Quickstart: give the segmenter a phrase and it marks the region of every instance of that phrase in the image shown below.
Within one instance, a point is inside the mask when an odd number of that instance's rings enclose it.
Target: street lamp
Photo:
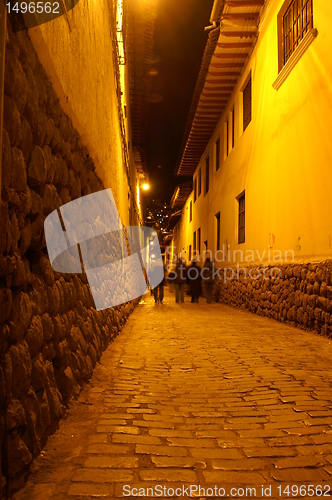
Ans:
[[[146,191],[150,189],[150,185],[147,183],[143,183],[142,186],[141,186],[144,191]]]

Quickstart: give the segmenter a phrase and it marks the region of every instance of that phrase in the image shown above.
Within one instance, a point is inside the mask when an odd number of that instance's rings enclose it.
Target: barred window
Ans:
[[[245,242],[245,193],[243,193],[238,199],[239,208],[238,229],[238,243],[240,244]]]
[[[216,170],[217,172],[220,166],[220,138],[216,141],[215,146],[216,144]]]
[[[206,167],[205,184],[205,194],[207,194],[209,190],[209,157],[207,157],[206,160]]]
[[[216,221],[216,228],[217,232],[216,245],[216,250],[220,250],[220,212],[219,212],[215,215]]]
[[[233,106],[232,113],[232,149],[234,148],[235,144],[235,109]]]
[[[250,78],[243,92],[243,131],[245,130],[251,121],[252,115],[252,85],[251,78]]]
[[[286,63],[308,31],[313,28],[313,0],[291,0],[289,5],[283,16],[282,21],[283,49],[283,65],[287,64]]]

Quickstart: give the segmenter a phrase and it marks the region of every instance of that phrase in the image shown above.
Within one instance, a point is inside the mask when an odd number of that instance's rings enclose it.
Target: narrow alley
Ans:
[[[43,452],[35,461],[26,486],[14,496],[14,500],[57,500],[76,498],[152,496],[146,488],[155,488],[154,496],[201,497],[240,496],[313,498],[329,495],[332,471],[332,342],[327,338],[220,304],[207,305],[203,298],[199,304],[191,304],[187,296],[184,304],[176,305],[173,295],[167,291],[164,305],[155,305],[152,297],[145,295],[128,320],[122,331],[104,353],[91,379],[60,425],[60,429],[50,438]]]

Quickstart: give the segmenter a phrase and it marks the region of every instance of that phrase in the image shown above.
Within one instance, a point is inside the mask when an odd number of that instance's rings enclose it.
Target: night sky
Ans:
[[[184,132],[184,128],[187,118],[197,79],[208,34],[203,27],[210,25],[209,18],[214,0],[159,0],[158,15],[155,25],[154,46],[154,62],[152,71],[157,74],[153,77],[149,103],[147,141],[147,161],[151,187],[151,198],[159,199],[163,202],[169,202],[176,184],[183,182],[187,178],[173,176]]]

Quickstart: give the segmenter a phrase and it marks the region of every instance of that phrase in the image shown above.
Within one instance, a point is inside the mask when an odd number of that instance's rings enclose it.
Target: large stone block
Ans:
[[[40,407],[39,402],[33,389],[31,387],[28,392],[22,399],[22,404],[24,408],[26,416],[27,424],[27,429],[24,435],[23,434],[23,438],[29,450],[33,455],[35,457],[40,453],[41,449],[40,439],[41,439],[44,430],[41,425],[40,411]]]
[[[0,312],[0,324],[7,320],[7,319],[10,315],[12,308],[12,293],[10,289],[1,285],[0,286],[0,305],[1,303]]]
[[[29,466],[32,461],[32,456],[24,442],[18,434],[9,434],[7,440],[8,438],[7,447],[7,458],[8,462],[6,471],[10,479],[15,479],[16,476],[25,474],[28,472]]]
[[[28,294],[24,292],[18,291],[14,294],[12,305],[12,309],[11,314],[9,318],[10,334],[10,340],[18,342],[22,340],[24,336],[30,325],[32,316],[32,305],[29,298]]]
[[[5,55],[5,63],[4,86],[4,90],[5,94],[15,99],[19,113],[22,115],[26,104],[28,86],[26,78],[20,62],[18,58],[14,55],[14,51],[8,46]]]
[[[35,357],[32,361],[32,366],[31,381],[33,389],[36,393],[43,390],[45,388],[47,381],[47,372],[43,358],[41,355]]]
[[[22,119],[22,140],[19,146],[20,151],[21,150],[26,163],[27,164],[29,159],[29,155],[31,150],[33,141],[33,137],[30,125],[28,121],[24,116]]]
[[[3,124],[5,129],[8,133],[10,140],[12,146],[18,147],[22,140],[22,135],[21,118],[15,102],[15,100],[5,94],[4,99]]]
[[[30,161],[28,167],[28,180],[29,186],[38,186],[46,182],[47,174],[47,167],[45,158],[43,150],[38,146],[33,146],[31,152]]]
[[[32,273],[31,284],[33,289],[29,292],[29,296],[32,304],[33,311],[32,309],[33,315],[41,315],[48,310],[47,288],[41,276]]]
[[[44,214],[48,214],[55,210],[57,207],[57,190],[55,186],[51,184],[46,184],[42,186],[41,185],[40,194],[42,199],[42,203],[43,209]]]
[[[18,399],[13,398],[10,402],[7,408],[6,415],[6,427],[8,432],[15,430],[22,434],[22,430],[24,432],[27,424],[26,419],[25,412],[23,407]]]
[[[33,136],[34,138],[34,144],[39,145],[37,146],[43,147],[48,125],[48,119],[46,113],[41,109],[39,109],[37,117],[37,123],[34,132]]]
[[[29,248],[31,244],[32,238],[32,226],[31,222],[29,218],[26,218],[26,224],[22,230],[21,231],[21,239],[19,247],[20,255],[24,255]]]
[[[12,375],[13,391],[13,395],[19,399],[25,394],[27,393],[31,384],[31,377],[32,365],[31,361],[30,352],[27,343],[23,340],[22,342],[15,345],[11,346],[8,352],[11,358],[12,364]]]
[[[88,347],[86,342],[80,330],[77,326],[72,326],[68,340],[68,345],[71,351],[74,352],[80,349],[85,354],[87,354],[87,351]]]
[[[48,313],[46,313],[41,316],[43,327],[43,333],[44,337],[43,338],[43,342],[46,343],[53,339],[54,335],[54,326],[52,320],[52,319]]]
[[[10,186],[11,168],[11,150],[10,139],[8,133],[5,129],[3,129],[2,146],[2,188],[6,189]]]
[[[40,316],[35,316],[32,320],[26,335],[25,339],[28,345],[30,352],[31,358],[35,357],[39,353],[40,353],[42,348],[43,342],[43,326],[42,321]]]
[[[66,366],[66,367],[56,371],[56,378],[60,392],[62,396],[64,404],[68,407],[69,402],[76,392],[78,387],[78,384],[74,377],[70,366]],[[69,360],[70,363],[70,357]]]

